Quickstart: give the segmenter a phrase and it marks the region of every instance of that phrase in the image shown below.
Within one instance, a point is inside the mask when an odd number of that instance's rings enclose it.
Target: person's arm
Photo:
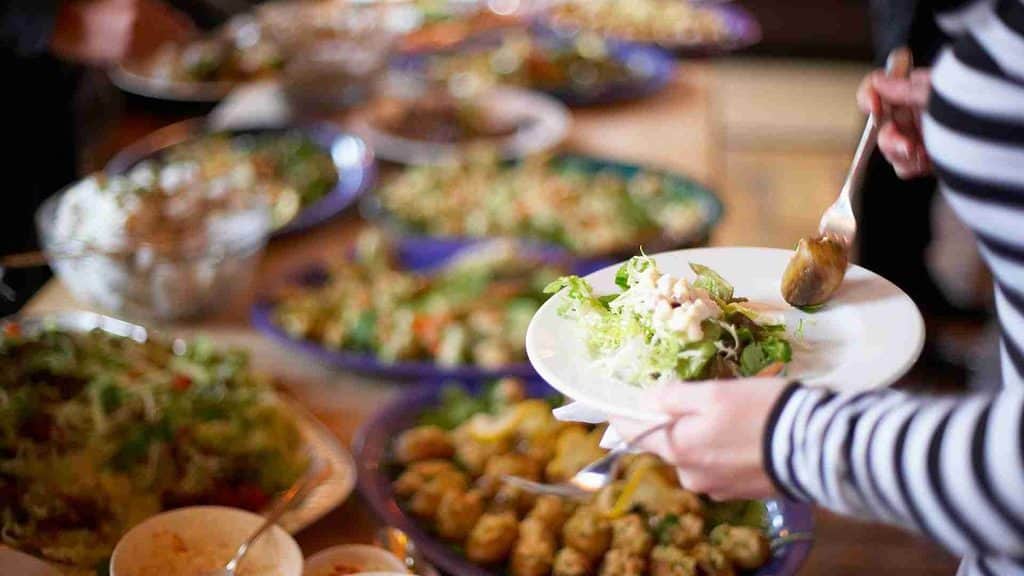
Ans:
[[[765,435],[765,466],[776,485],[791,498],[813,501],[842,513],[900,524],[917,529],[959,554],[992,555],[1024,559],[1024,393],[1007,390],[993,396],[974,396],[962,398],[922,397],[891,391],[840,395],[824,390],[793,386],[784,392],[768,420]]]

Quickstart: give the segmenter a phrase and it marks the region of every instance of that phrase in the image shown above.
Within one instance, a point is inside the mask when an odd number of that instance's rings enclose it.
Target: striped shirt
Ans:
[[[1024,0],[984,0],[950,8],[936,17],[941,27],[957,40],[942,52],[933,69],[929,109],[922,123],[925,142],[946,199],[975,234],[995,280],[996,309],[1001,329],[1002,388],[987,395],[936,397],[887,390],[844,394],[792,385],[777,403],[770,418],[765,443],[766,464],[778,489],[793,499],[817,502],[841,513],[898,524],[918,530],[964,558],[960,573],[972,575],[1024,574]]]

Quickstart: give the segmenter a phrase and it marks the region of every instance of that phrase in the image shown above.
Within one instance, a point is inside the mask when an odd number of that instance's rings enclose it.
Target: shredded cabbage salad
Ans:
[[[104,561],[121,535],[133,525],[162,510],[190,504],[219,504],[260,510],[274,494],[291,486],[309,464],[296,423],[277,398],[269,382],[250,370],[245,352],[214,349],[207,341],[138,341],[101,332],[76,332],[55,328],[23,333],[18,324],[8,323],[0,337],[0,534],[4,543],[62,563],[91,568]]]
[[[745,298],[735,297],[733,286],[709,267],[693,263],[689,264],[697,278],[690,280],[662,273],[652,257],[636,256],[621,266],[614,281],[620,290],[617,294],[597,295],[587,281],[577,276],[564,276],[546,287],[546,293],[560,293],[563,301],[559,311],[563,316],[574,319],[581,328],[590,354],[608,367],[614,376],[639,386],[671,380],[693,380],[753,376],[778,363],[787,364],[792,358],[791,346],[785,336],[785,325],[749,306]]]

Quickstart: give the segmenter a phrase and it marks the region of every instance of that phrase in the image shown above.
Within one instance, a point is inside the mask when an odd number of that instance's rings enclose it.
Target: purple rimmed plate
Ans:
[[[554,166],[570,168],[591,174],[609,170],[627,179],[643,170],[661,175],[665,180],[667,194],[676,200],[692,202],[700,207],[702,217],[692,230],[678,239],[661,236],[637,242],[636,246],[619,252],[585,255],[574,255],[566,248],[548,242],[546,250],[568,254],[575,268],[585,275],[630,257],[641,247],[646,251],[655,252],[707,245],[711,233],[723,216],[724,206],[715,192],[685,175],[664,170],[647,168],[638,165],[586,155],[560,154],[552,159]],[[392,231],[398,240],[398,249],[402,257],[417,260],[434,260],[445,257],[473,245],[495,239],[493,237],[449,236],[431,235],[416,229],[414,225],[403,221],[384,207],[376,194],[367,194],[362,199],[359,206],[362,217]],[[542,240],[525,237],[518,240],[544,246]]]
[[[324,364],[335,368],[396,379],[454,379],[470,381],[483,381],[508,376],[527,378],[538,378],[536,373],[528,361],[523,361],[495,368],[486,368],[470,365],[444,366],[428,361],[409,361],[385,362],[368,353],[333,349],[315,341],[293,337],[272,320],[276,304],[272,298],[264,297],[257,300],[250,310],[250,321],[254,328],[284,346],[298,351],[311,357]],[[440,250],[436,252],[404,252],[399,250],[398,258],[407,270],[426,272],[438,269],[457,255],[476,246],[464,244],[447,250]],[[323,283],[328,276],[324,265],[312,265],[285,276],[285,284],[312,286]],[[524,251],[539,262],[552,263],[569,262],[562,250],[542,245],[519,243]],[[569,266],[571,272],[577,274],[585,273],[590,270]]]
[[[660,92],[675,76],[675,61],[669,52],[655,45],[618,41],[613,40],[608,42],[609,57],[625,66],[630,72],[629,78],[587,86],[582,86],[571,84],[553,87],[531,86],[560,100],[567,105],[575,107],[607,105],[640,99]],[[501,41],[502,35],[501,31],[472,38],[454,47],[443,50],[411,52],[397,55],[392,59],[391,65],[393,69],[419,77],[427,77],[431,59],[454,53],[460,50],[476,50],[494,47]],[[571,41],[558,32],[541,23],[535,23],[530,29],[530,35],[544,45],[569,45]]]
[[[415,519],[405,513],[399,505],[391,488],[392,480],[388,473],[392,463],[390,444],[399,433],[415,425],[422,412],[439,404],[444,384],[440,382],[430,382],[406,391],[376,413],[360,430],[353,444],[353,450],[358,470],[358,484],[360,492],[384,523],[398,528],[407,533],[425,557],[444,572],[461,576],[501,576],[500,572],[471,563],[450,545],[439,539]],[[807,534],[813,531],[812,506],[779,499],[765,500],[770,538],[778,538],[793,534]],[[774,550],[772,560],[750,576],[793,576],[803,563],[811,548],[811,541],[801,540],[780,545]],[[541,381],[529,381],[527,385],[528,395],[535,397],[557,393]],[[470,391],[479,393],[482,389],[483,383],[465,384]]]
[[[724,23],[725,32],[723,40],[712,42],[681,42],[666,41],[653,43],[680,56],[711,56],[720,55],[750,47],[759,43],[762,38],[762,30],[760,24],[754,15],[746,9],[733,3],[700,3],[699,7],[717,13]],[[580,30],[578,26],[559,23],[548,15],[540,16],[540,22],[560,34],[572,36]],[[627,38],[620,38],[624,41],[639,42],[638,40]]]
[[[153,132],[118,152],[104,168],[108,174],[122,174],[141,161],[158,157],[172,147],[211,133],[220,133],[235,136],[297,133],[309,139],[331,156],[338,175],[338,182],[323,197],[300,210],[292,220],[274,232],[275,237],[304,231],[327,221],[354,204],[361,194],[370,188],[377,176],[373,153],[367,144],[359,137],[340,130],[325,122],[304,123],[291,126],[258,126],[225,130],[210,130],[202,119],[190,119],[166,127]]]

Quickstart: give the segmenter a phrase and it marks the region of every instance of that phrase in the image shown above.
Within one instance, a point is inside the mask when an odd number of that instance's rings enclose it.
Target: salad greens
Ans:
[[[437,270],[412,271],[399,264],[395,249],[378,231],[369,230],[360,237],[354,257],[334,264],[325,282],[312,286],[292,286],[276,300],[272,320],[293,338],[314,341],[330,349],[370,354],[383,362],[428,361],[443,366],[476,366],[493,369],[525,361],[525,332],[532,317],[544,300],[543,288],[566,271],[565,266],[546,262],[541,258],[520,252],[516,243],[495,241],[461,252]]]
[[[587,281],[577,276],[563,277],[547,286],[546,293],[561,292],[563,301],[559,311],[564,316],[575,319],[584,331],[589,353],[610,367],[616,376],[639,385],[674,379],[691,380],[752,376],[773,365],[789,363],[793,354],[785,334],[785,326],[757,311],[735,295],[733,286],[713,270],[700,264],[690,263],[696,279],[688,280],[661,273],[653,258],[638,255],[622,265],[614,278],[620,293],[598,296]]]
[[[298,427],[276,397],[269,382],[251,372],[244,352],[215,350],[207,341],[138,341],[99,331],[77,332],[55,328],[23,333],[18,324],[8,323],[0,340],[0,531],[4,543],[68,565],[92,566],[108,556],[122,533],[143,519],[165,509],[192,504],[219,504],[259,510],[272,496],[293,484],[307,466]]]

